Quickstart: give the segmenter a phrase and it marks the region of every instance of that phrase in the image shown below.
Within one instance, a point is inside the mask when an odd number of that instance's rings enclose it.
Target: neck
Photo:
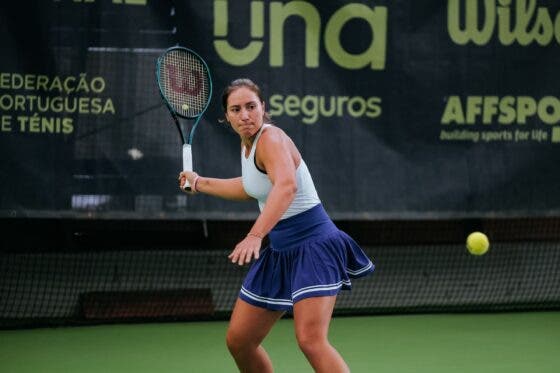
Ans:
[[[254,136],[250,137],[242,137],[241,140],[244,146],[248,149],[252,147],[254,140],[256,137],[256,133]]]

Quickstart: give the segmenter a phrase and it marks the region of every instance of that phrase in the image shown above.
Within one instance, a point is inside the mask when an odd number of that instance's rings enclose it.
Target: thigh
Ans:
[[[336,296],[325,296],[323,297],[312,297],[301,300],[294,304],[294,320],[296,335],[299,336],[312,335],[315,337],[327,337],[330,322],[336,300]]]
[[[264,338],[268,333],[276,321],[281,318],[284,313],[283,311],[274,311],[254,306],[238,298],[234,307],[228,329],[228,333],[233,334],[246,340],[253,343],[260,344]]]

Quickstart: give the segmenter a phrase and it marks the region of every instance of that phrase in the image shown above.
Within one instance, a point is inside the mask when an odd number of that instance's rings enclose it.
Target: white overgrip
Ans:
[[[183,144],[182,150],[183,160],[183,171],[192,171],[193,169],[192,156],[192,152],[191,145],[189,144]],[[183,189],[189,191],[190,191],[190,183],[186,180],[184,186],[183,184]]]

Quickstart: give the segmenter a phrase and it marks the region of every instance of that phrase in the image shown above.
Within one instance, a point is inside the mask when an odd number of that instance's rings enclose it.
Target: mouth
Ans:
[[[241,132],[251,132],[254,126],[253,124],[244,124],[246,125],[241,125],[239,128]]]

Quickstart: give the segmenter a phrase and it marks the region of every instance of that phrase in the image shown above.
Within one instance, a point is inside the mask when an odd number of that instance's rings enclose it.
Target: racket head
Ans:
[[[156,77],[161,96],[171,111],[181,117],[191,119],[201,117],[208,107],[212,96],[212,81],[209,68],[205,61],[195,52],[190,49],[179,46],[168,48],[158,59],[156,65]]]

